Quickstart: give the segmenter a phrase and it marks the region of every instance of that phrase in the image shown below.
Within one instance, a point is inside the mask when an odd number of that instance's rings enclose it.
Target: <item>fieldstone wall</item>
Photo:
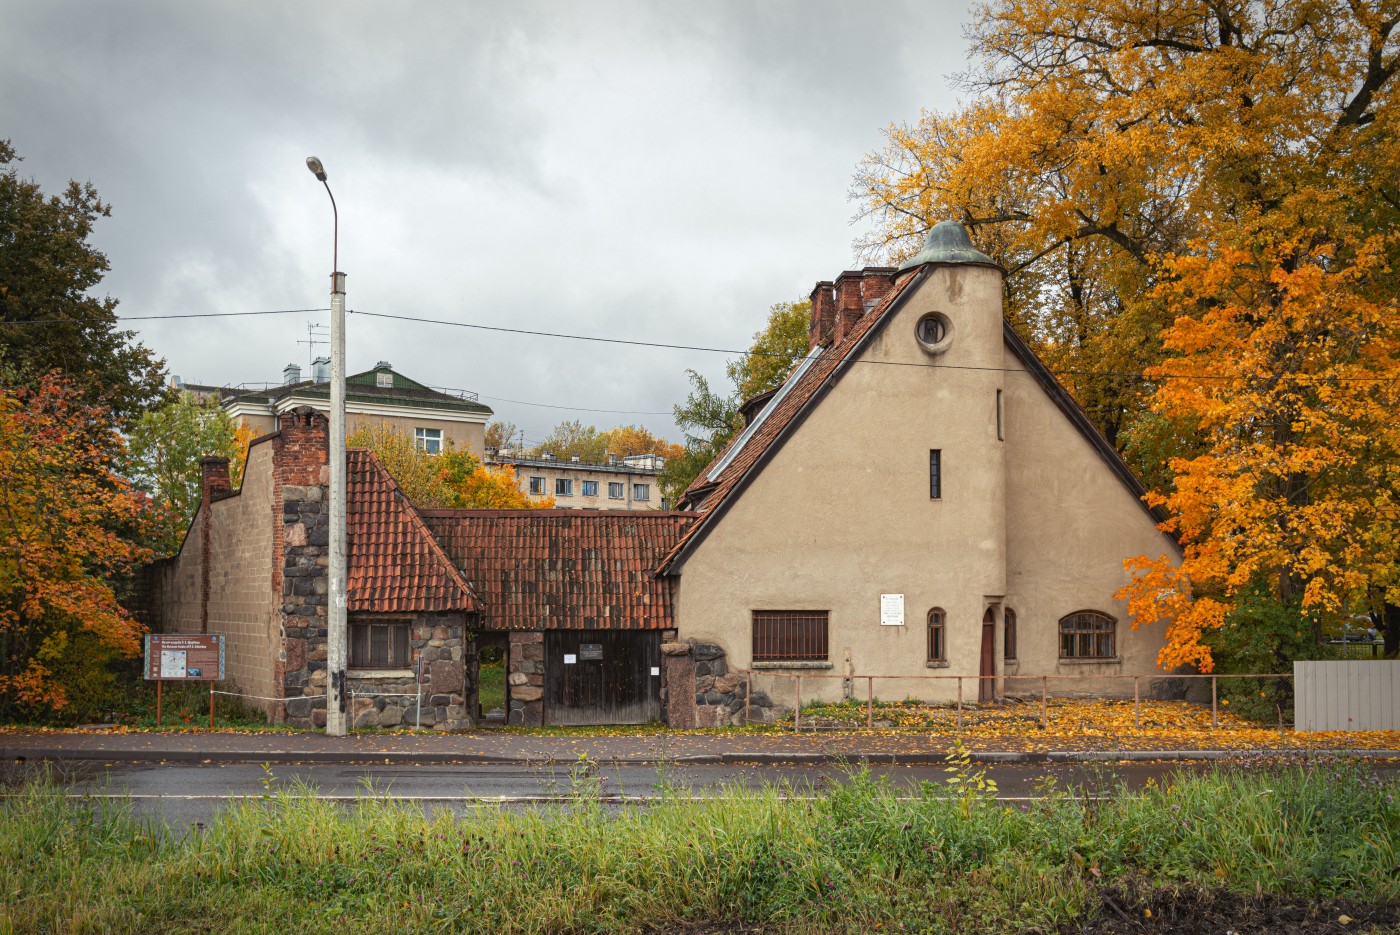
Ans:
[[[540,631],[510,631],[507,677],[507,723],[512,725],[541,726],[543,721],[544,667],[544,633]]]
[[[327,618],[329,507],[323,486],[282,484],[282,566],[283,657],[281,661],[287,723],[303,727],[324,727],[326,722],[327,656]]]
[[[351,674],[347,682],[353,727],[413,727],[419,725],[441,731],[468,729],[473,725],[466,701],[469,694],[464,657],[467,635],[461,615],[423,615],[414,621],[411,636],[411,649],[415,674],[420,656],[424,665],[421,713],[418,707],[418,687],[414,676],[377,677]]]
[[[751,689],[748,675],[728,669],[725,649],[719,644],[692,640],[687,642],[669,642],[662,645],[666,677],[664,685],[665,703],[668,725],[681,729],[714,727],[750,723],[770,723],[787,717],[792,709],[775,704],[766,692]]]

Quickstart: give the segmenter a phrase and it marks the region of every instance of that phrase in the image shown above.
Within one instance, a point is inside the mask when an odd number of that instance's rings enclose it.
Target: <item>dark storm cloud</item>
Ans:
[[[799,297],[852,262],[846,192],[853,167],[886,125],[953,102],[945,76],[960,69],[962,5],[899,3],[407,4],[75,3],[8,0],[0,43],[0,130],[26,158],[22,171],[54,191],[68,178],[91,179],[115,210],[95,236],[114,266],[105,285],[128,315],[322,306],[329,267],[329,204],[300,161],[311,152],[325,160],[342,213],[341,254],[353,309],[732,348],[745,346],[772,302]],[[604,425],[635,421],[674,435],[668,417],[577,413],[498,402],[502,399],[662,413],[685,395],[687,366],[722,379],[723,357],[501,335],[356,317],[350,320],[349,365],[358,370],[384,358],[425,382],[474,389],[536,439],[559,419],[575,416]],[[305,359],[305,316],[281,319],[149,323],[140,333],[185,379],[217,383],[274,380],[285,362]]]

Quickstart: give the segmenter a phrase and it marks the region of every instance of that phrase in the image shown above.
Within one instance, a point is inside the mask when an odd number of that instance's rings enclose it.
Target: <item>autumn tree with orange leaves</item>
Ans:
[[[0,577],[0,719],[53,715],[82,717],[104,701],[112,681],[107,663],[139,654],[141,626],[120,606],[115,585],[151,554],[133,543],[150,517],[147,500],[111,469],[125,449],[106,409],[83,402],[78,390],[54,373],[32,388],[0,389]]]
[[[887,145],[866,159],[852,189],[876,223],[865,250],[897,259],[913,252],[922,233],[938,219],[958,218],[1007,269],[1007,315],[1063,379],[1103,431],[1147,478],[1186,554],[1180,563],[1159,555],[1129,557],[1134,581],[1125,591],[1135,625],[1164,623],[1163,668],[1188,663],[1210,672],[1228,635],[1258,622],[1261,599],[1279,625],[1267,644],[1267,665],[1282,666],[1293,634],[1317,644],[1330,622],[1400,603],[1400,473],[1396,413],[1400,411],[1400,143],[1394,92],[1400,65],[1400,5],[1395,0],[1138,3],[1127,0],[1002,0],[977,7],[970,39],[978,64],[961,78],[972,97],[961,109],[888,130]]]

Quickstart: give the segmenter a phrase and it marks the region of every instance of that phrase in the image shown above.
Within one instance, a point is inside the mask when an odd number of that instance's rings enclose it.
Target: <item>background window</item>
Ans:
[[[1081,611],[1065,616],[1059,621],[1060,643],[1060,659],[1096,659],[1113,658],[1115,654],[1115,639],[1116,619],[1099,611]]]
[[[608,483],[608,495],[610,499],[623,499],[625,494],[624,489],[624,484],[619,482]]]
[[[532,495],[538,495],[543,496],[546,492],[546,478],[538,476],[533,476],[529,478],[529,493]]]
[[[598,482],[586,480],[582,482],[582,496],[589,497],[596,497],[598,494]]]
[[[941,499],[941,450],[934,449],[929,451],[930,479],[930,499]]]
[[[752,661],[827,661],[827,652],[828,611],[752,611],[753,640]]]
[[[353,620],[349,621],[349,667],[365,669],[401,669],[410,668],[412,664],[410,645],[410,623],[405,621],[367,622]]]
[[[649,484],[633,484],[633,500],[644,501],[649,500]]]
[[[573,483],[572,479],[558,478],[555,481],[555,496],[572,496],[573,488]]]
[[[1016,614],[1014,610],[1007,608],[1004,612],[1004,659],[1013,660],[1017,658],[1016,637]]]
[[[442,443],[442,429],[417,427],[415,431],[415,443],[419,449],[431,454],[436,454],[441,451]]]
[[[940,608],[935,608],[929,611],[927,621],[927,658],[929,662],[946,662],[946,639],[945,612]]]

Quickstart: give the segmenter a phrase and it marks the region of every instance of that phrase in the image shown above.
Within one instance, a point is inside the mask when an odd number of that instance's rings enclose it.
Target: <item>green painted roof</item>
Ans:
[[[419,408],[493,414],[492,408],[477,401],[437,390],[413,380],[387,367],[379,367],[374,369],[346,377],[346,399],[358,402]],[[304,382],[241,393],[235,398],[270,402],[289,397],[317,400],[329,400],[329,382]],[[382,387],[377,384],[379,374],[389,374],[392,378],[392,387]]]
[[[975,264],[999,266],[995,261],[975,248],[966,230],[960,223],[953,221],[938,222],[928,233],[923,248],[920,253],[900,265],[899,269],[903,271],[930,263],[949,264]]]

